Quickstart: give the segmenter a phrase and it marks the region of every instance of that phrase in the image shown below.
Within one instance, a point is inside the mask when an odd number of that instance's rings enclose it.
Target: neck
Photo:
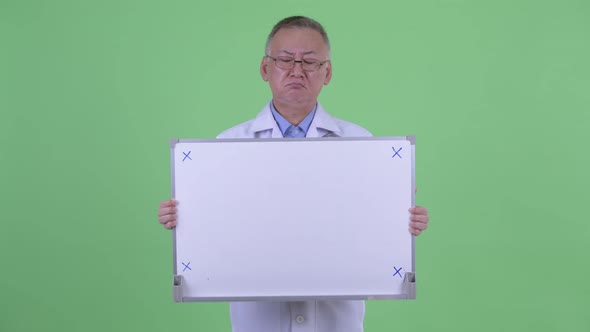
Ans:
[[[273,100],[273,105],[276,111],[282,116],[290,123],[296,126],[300,124],[310,112],[315,108],[316,102],[311,103],[299,104],[295,104],[297,105],[283,103]]]

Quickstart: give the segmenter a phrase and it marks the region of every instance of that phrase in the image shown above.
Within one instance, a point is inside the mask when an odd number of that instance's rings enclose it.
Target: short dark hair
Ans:
[[[265,47],[265,52],[267,52],[270,45],[271,40],[276,34],[279,30],[287,28],[309,28],[314,30],[320,33],[329,50],[330,50],[330,45],[328,37],[326,32],[322,25],[318,22],[310,18],[303,16],[292,16],[283,19],[276,24],[271,31],[267,39]]]

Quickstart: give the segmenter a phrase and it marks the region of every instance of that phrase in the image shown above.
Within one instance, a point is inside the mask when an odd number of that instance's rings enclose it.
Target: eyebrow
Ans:
[[[289,55],[295,55],[295,53],[287,51],[288,50],[280,50],[279,53],[285,53]],[[302,53],[304,54],[302,55],[312,54],[316,54],[319,52],[313,51],[307,51]]]

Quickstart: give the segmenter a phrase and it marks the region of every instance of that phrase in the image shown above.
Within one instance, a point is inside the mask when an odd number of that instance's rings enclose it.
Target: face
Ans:
[[[263,56],[260,69],[262,78],[269,83],[273,95],[273,99],[276,103],[294,105],[306,105],[315,103],[323,86],[329,83],[332,73],[331,62],[326,62],[317,71],[304,71],[300,63],[296,63],[292,69],[288,70],[278,68],[272,59]],[[278,31],[270,42],[268,55],[274,58],[283,57],[292,57],[296,60],[318,60],[322,62],[329,58],[329,50],[320,33],[312,29],[306,28],[286,28]]]

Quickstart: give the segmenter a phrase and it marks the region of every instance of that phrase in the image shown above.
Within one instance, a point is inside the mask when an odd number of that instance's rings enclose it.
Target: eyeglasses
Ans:
[[[275,66],[281,69],[289,70],[293,69],[296,63],[300,63],[304,71],[314,71],[318,70],[321,66],[330,60],[321,61],[313,59],[308,59],[296,60],[292,57],[281,57],[275,58],[268,55],[265,56],[275,61]]]

